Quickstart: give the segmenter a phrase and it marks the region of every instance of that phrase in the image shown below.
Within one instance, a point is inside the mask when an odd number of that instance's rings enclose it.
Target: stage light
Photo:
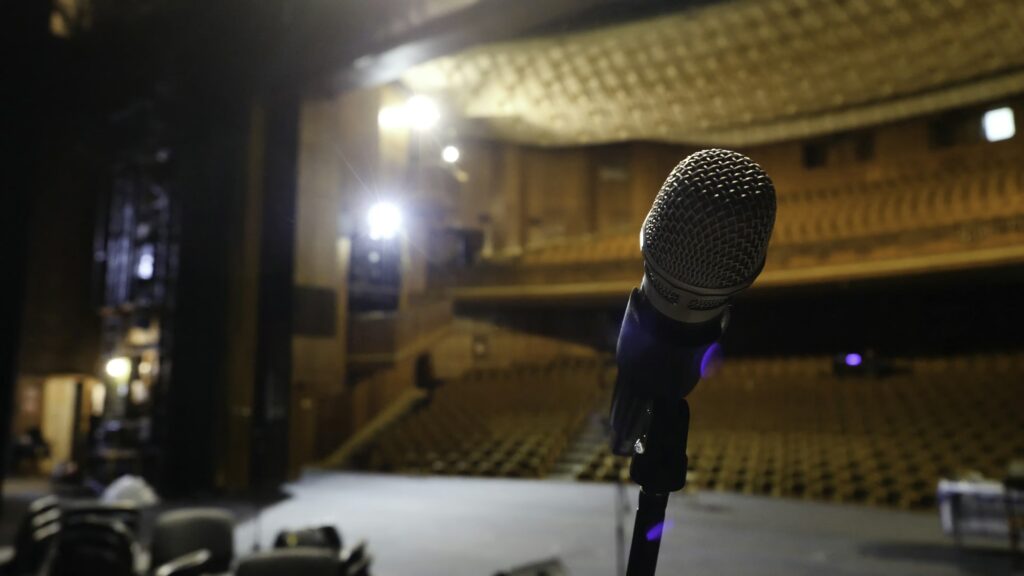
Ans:
[[[432,98],[422,95],[415,95],[408,100],[405,105],[405,114],[408,122],[411,127],[417,130],[428,130],[434,127],[440,119],[440,114],[439,109],[436,103]]]
[[[137,277],[142,280],[148,280],[153,278],[155,260],[154,247],[150,244],[146,244],[141,247],[141,251],[138,262],[136,272]]]
[[[124,357],[117,357],[109,359],[105,365],[105,373],[112,378],[119,380],[127,378],[131,372],[131,363],[129,359]]]
[[[375,204],[369,209],[367,216],[367,221],[369,228],[369,234],[370,238],[375,240],[390,239],[394,237],[400,229],[402,224],[402,215],[397,205],[390,202],[383,201]]]
[[[850,353],[846,355],[844,360],[846,365],[850,367],[856,367],[861,365],[863,360],[861,355],[857,353]]]
[[[460,157],[460,150],[456,146],[452,145],[447,145],[442,151],[442,158],[445,162],[450,163],[454,163],[458,161]]]
[[[992,142],[1006,140],[1015,136],[1015,120],[1013,110],[1008,107],[1004,107],[987,111],[984,115],[982,121],[984,134],[987,141]]]
[[[408,127],[409,121],[405,106],[400,105],[389,105],[380,109],[378,113],[378,125],[381,129],[388,130],[395,130]]]

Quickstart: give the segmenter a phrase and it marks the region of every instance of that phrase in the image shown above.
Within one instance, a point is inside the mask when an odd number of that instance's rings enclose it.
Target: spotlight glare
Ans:
[[[460,157],[460,151],[455,145],[449,145],[444,147],[442,151],[442,158],[445,162],[450,163],[454,163],[458,161]]]
[[[863,360],[861,355],[856,353],[850,353],[845,356],[845,365],[852,367],[856,367],[861,365]]]
[[[397,205],[390,202],[383,201],[375,204],[369,209],[367,216],[367,221],[369,228],[369,235],[371,239],[378,240],[383,240],[390,239],[396,236],[402,225],[402,215]]]
[[[378,125],[381,129],[388,130],[396,130],[408,127],[409,119],[406,108],[398,105],[389,105],[380,109],[378,113]]]
[[[409,124],[416,130],[428,130],[434,127],[440,119],[440,114],[439,109],[435,101],[430,97],[423,95],[414,95],[405,103],[405,115]]]
[[[1013,111],[1009,106],[990,110],[985,113],[982,121],[984,134],[987,141],[992,142],[1006,140],[1014,137],[1015,133],[1015,120]]]
[[[131,363],[129,359],[124,357],[117,357],[109,359],[105,365],[105,373],[112,378],[120,380],[128,377],[131,372]]]

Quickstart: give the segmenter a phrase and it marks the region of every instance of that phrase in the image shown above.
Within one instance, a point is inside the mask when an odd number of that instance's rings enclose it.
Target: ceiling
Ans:
[[[849,130],[1024,93],[1024,1],[1013,0],[735,0],[572,33],[488,44],[416,65],[402,73],[402,82],[415,91],[436,95],[465,133],[539,145],[570,145],[642,140],[729,146],[745,146]]]

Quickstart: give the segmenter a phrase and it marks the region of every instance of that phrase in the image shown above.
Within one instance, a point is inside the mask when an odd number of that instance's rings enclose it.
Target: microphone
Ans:
[[[669,493],[685,486],[687,467],[686,446],[690,414],[686,397],[698,383],[715,344],[729,324],[729,298],[751,285],[763,269],[776,214],[775,188],[766,173],[748,157],[732,151],[711,149],[693,153],[676,166],[658,193],[641,229],[640,240],[645,270],[640,288],[632,290],[620,330],[616,353],[618,372],[611,406],[612,452],[621,455],[633,454],[629,475],[641,488],[626,576],[652,576],[655,571]]]
[[[658,193],[641,229],[640,243],[644,261],[644,274],[640,288],[631,294],[618,339],[616,358],[619,369],[611,412],[613,453],[626,455],[641,449],[655,400],[677,400],[684,397],[697,385],[709,346],[719,339],[728,323],[728,299],[751,285],[763,268],[776,213],[775,188],[766,173],[748,157],[728,150],[710,149],[691,154],[674,168]]]
[[[676,166],[658,193],[642,227],[641,244],[645,267],[642,289],[655,308],[667,317],[686,323],[697,323],[713,318],[726,306],[729,297],[750,286],[763,269],[769,241],[775,221],[776,203],[773,183],[760,167],[744,155],[727,150],[711,149],[693,153]]]

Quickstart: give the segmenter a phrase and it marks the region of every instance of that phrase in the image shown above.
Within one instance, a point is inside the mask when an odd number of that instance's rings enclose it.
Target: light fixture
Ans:
[[[410,126],[417,130],[428,130],[436,126],[440,118],[440,111],[435,101],[430,97],[423,95],[414,95],[405,103],[405,112],[407,120]]]
[[[460,157],[460,150],[456,146],[452,145],[448,145],[443,148],[441,156],[443,160],[447,163],[454,163],[458,161]]]
[[[1014,137],[1015,133],[1015,120],[1013,111],[1009,106],[990,110],[985,113],[982,120],[983,132],[987,141],[992,142],[1006,140]]]
[[[153,244],[146,244],[141,247],[139,259],[137,264],[136,273],[137,277],[142,280],[147,280],[152,279],[154,272],[155,257]]]
[[[378,113],[378,125],[381,129],[388,130],[394,130],[406,128],[408,125],[408,119],[406,109],[403,105],[389,105],[380,109]]]
[[[107,375],[116,380],[122,380],[127,378],[131,372],[131,361],[125,357],[115,357],[107,361],[105,365],[105,371]]]
[[[384,240],[394,238],[400,229],[402,224],[402,215],[397,205],[386,201],[382,201],[372,205],[367,214],[367,220],[370,238],[376,240]]]
[[[862,365],[863,359],[861,355],[857,353],[850,353],[845,355],[844,361],[847,366],[852,367],[856,367]]]

